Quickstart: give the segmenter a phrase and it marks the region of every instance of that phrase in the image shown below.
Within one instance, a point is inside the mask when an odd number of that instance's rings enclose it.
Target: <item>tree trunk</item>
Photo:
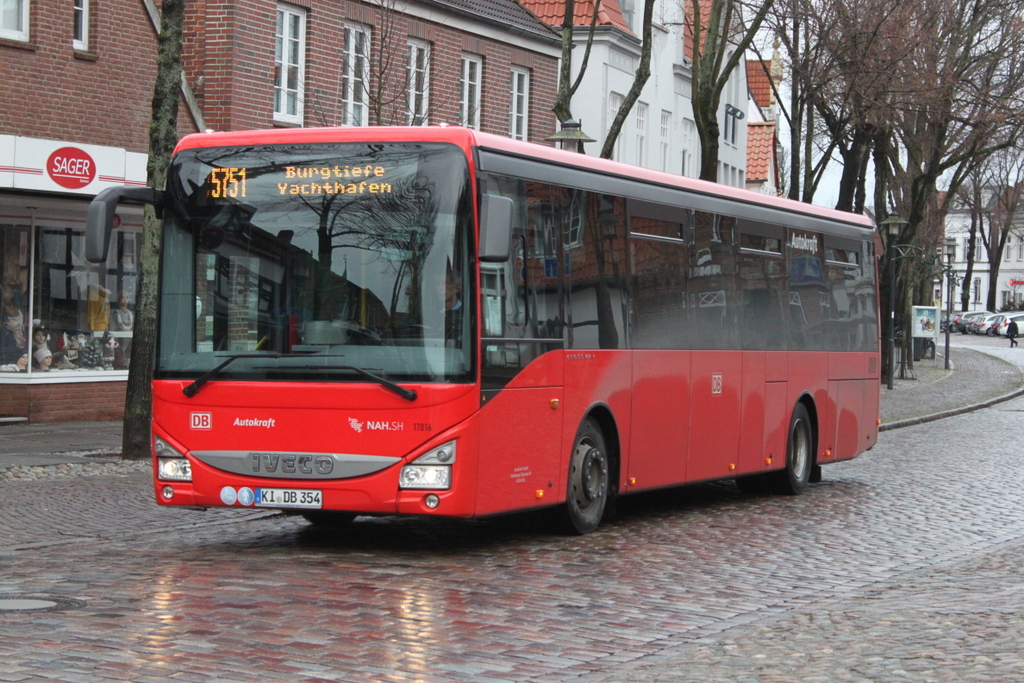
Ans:
[[[126,394],[122,450],[122,457],[129,459],[144,459],[151,456],[151,385],[155,356],[156,314],[162,225],[153,207],[146,205],[144,217],[142,246],[139,261],[139,276],[130,368]],[[147,185],[163,190],[171,154],[178,140],[177,123],[181,76],[181,58],[185,0],[163,0],[160,34],[158,40],[158,56],[157,75],[152,103],[152,114],[147,171]]]

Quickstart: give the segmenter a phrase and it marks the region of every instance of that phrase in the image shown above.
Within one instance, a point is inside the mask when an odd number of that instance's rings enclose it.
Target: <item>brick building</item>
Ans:
[[[89,200],[104,188],[121,184],[144,184],[159,13],[152,0],[4,0],[0,21],[0,271],[2,339],[0,351],[0,420],[120,419],[130,355],[141,211],[123,206],[107,264],[89,264],[84,258],[84,217]],[[193,0],[187,6],[179,132],[299,126],[463,124],[489,132],[540,142],[555,132],[554,102],[560,46],[558,36],[514,0],[428,0],[370,3],[345,0],[297,0],[289,4],[264,0]]]

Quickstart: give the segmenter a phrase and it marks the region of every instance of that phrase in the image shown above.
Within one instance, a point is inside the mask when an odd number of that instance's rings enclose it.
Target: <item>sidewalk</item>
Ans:
[[[915,362],[914,379],[896,379],[890,392],[883,383],[881,391],[881,415],[883,431],[970,411],[1024,394],[1024,347],[1010,350],[1004,338],[957,337],[951,344],[952,370],[945,371],[941,343],[935,360]],[[18,466],[39,466],[94,462],[98,459],[117,459],[120,455],[122,426],[120,422],[73,422],[75,423],[0,424],[0,470]]]

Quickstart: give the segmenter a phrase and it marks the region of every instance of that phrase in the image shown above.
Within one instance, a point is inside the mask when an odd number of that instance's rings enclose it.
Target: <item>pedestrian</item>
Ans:
[[[1016,341],[1016,337],[1019,331],[1018,325],[1015,319],[1011,319],[1007,328],[1007,335],[1010,341],[1011,348],[1017,346],[1018,342]]]

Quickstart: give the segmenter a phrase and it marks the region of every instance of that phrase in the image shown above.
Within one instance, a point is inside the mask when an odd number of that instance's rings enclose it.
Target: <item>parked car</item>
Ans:
[[[975,324],[975,333],[989,336],[993,336],[995,333],[994,327],[1006,317],[1005,314],[1000,313],[996,313],[991,315],[980,317]]]
[[[967,334],[974,333],[973,325],[983,317],[994,314],[990,311],[975,311],[964,314],[961,320],[961,332]]]
[[[1024,331],[1024,313],[1011,313],[1004,314],[1003,319],[998,324],[995,331],[996,335],[1006,336],[1010,320],[1016,320],[1019,330]]]

